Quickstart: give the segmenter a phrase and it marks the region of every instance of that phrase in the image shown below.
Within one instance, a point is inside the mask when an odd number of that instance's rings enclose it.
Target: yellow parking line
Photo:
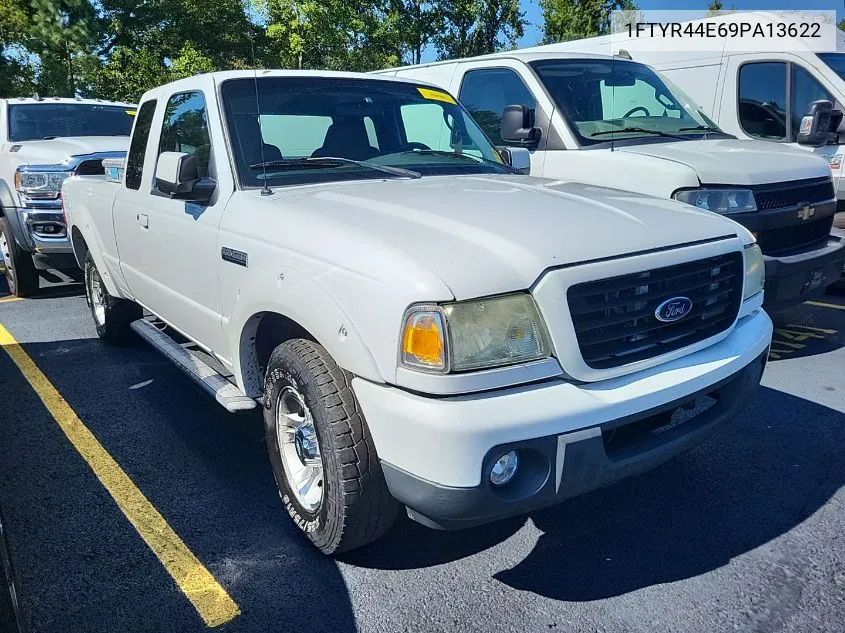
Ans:
[[[809,305],[821,307],[837,309],[841,310],[845,310],[845,305],[841,305],[829,303],[814,301],[806,301],[805,303]]]
[[[85,425],[11,334],[0,323],[0,346],[8,353],[75,448],[85,460],[139,534],[158,558],[184,594],[192,603],[207,626],[212,627],[227,623],[241,613],[239,607],[185,544]]]
[[[4,297],[0,297],[0,303],[7,303],[21,300],[21,298],[16,296],[6,296]]]

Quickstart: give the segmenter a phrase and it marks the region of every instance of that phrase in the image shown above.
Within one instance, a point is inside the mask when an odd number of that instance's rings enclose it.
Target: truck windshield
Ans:
[[[242,186],[284,185],[360,179],[379,179],[403,176],[493,173],[509,173],[499,154],[470,116],[448,93],[432,87],[377,79],[302,77],[261,77],[228,80],[221,85],[221,98],[238,177]],[[395,170],[374,169],[373,165],[400,169]],[[256,94],[261,100],[256,108]]]
[[[701,138],[710,135],[728,136],[717,127],[688,96],[679,91],[647,66],[635,62],[608,60],[549,59],[531,62],[532,67],[548,91],[582,145],[607,143],[611,137],[627,144],[639,143],[646,139],[667,139],[680,140]]]
[[[845,80],[845,53],[818,53],[819,60],[820,59],[842,79]]]
[[[38,103],[36,104],[13,104],[9,106],[9,140],[16,142],[67,137],[90,136],[129,136],[136,109],[122,106],[74,103]]]

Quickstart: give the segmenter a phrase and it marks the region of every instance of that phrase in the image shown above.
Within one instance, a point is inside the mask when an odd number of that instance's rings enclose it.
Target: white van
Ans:
[[[766,256],[766,306],[771,312],[808,299],[839,278],[845,262],[845,241],[829,235],[837,201],[828,163],[820,157],[785,145],[741,140],[719,129],[692,101],[644,64],[614,56],[550,51],[547,46],[480,57],[391,69],[381,73],[433,82],[455,93],[496,145],[527,147],[532,151],[531,175],[557,179],[565,179],[683,201],[695,206],[727,215],[753,232]]]
[[[839,202],[839,212],[845,212],[845,122],[836,130],[842,142],[835,138],[820,147],[812,143],[798,144],[799,125],[814,101],[828,100],[839,110],[845,109],[845,33],[836,30],[836,51],[816,53],[799,38],[791,38],[785,52],[726,51],[723,39],[722,51],[676,50],[687,43],[691,48],[697,46],[691,39],[664,38],[660,30],[656,28],[650,37],[629,38],[622,34],[554,44],[532,50],[554,52],[619,54],[623,50],[635,60],[650,65],[692,97],[721,129],[743,139],[754,139],[801,146],[823,156],[830,163]],[[742,22],[752,24],[776,23],[784,18],[776,12],[741,12]],[[720,23],[731,21],[735,16],[728,14],[698,21]],[[836,222],[845,229],[845,214]]]

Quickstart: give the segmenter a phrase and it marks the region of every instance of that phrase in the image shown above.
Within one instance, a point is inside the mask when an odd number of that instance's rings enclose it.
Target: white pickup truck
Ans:
[[[34,97],[0,100],[0,258],[10,292],[18,296],[31,296],[39,290],[39,271],[49,269],[78,272],[66,231],[60,191],[62,181],[70,175],[103,173],[102,159],[124,155],[134,118],[135,106],[125,103],[63,98]]]
[[[497,150],[450,94],[425,83],[368,75],[296,71],[231,71],[197,76],[154,89],[142,97],[122,177],[73,176],[62,185],[68,222],[98,334],[115,342],[132,329],[165,353],[231,412],[262,406],[269,454],[282,501],[293,520],[322,552],[333,553],[361,546],[384,534],[403,505],[412,519],[436,528],[462,528],[529,511],[640,473],[699,443],[738,411],[760,381],[773,328],[762,307],[764,271],[761,253],[748,231],[726,218],[672,200],[515,174],[526,168],[527,150]]]

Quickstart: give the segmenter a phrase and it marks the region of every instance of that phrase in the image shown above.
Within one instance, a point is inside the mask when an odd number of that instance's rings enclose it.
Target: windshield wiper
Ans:
[[[300,159],[267,161],[249,165],[250,170],[256,170],[268,168],[272,169],[283,168],[297,168],[312,165],[317,166],[321,165],[331,167],[347,165],[351,164],[371,169],[396,176],[405,177],[416,179],[421,178],[422,174],[418,172],[402,168],[388,166],[375,164],[367,161],[362,161],[338,157],[309,157]]]
[[[414,154],[433,155],[463,160],[469,160],[475,163],[488,164],[509,170],[513,170],[509,166],[487,158],[474,156],[472,155],[442,150],[435,150],[429,149],[427,150],[419,149],[400,152],[398,153],[402,155]]]
[[[679,131],[700,131],[704,132],[704,137],[707,138],[707,135],[711,133],[716,134],[727,136],[732,136],[716,128],[706,125],[701,124],[693,127],[689,127],[679,128],[678,132]]]
[[[642,133],[655,135],[663,137],[673,138],[681,140],[689,140],[687,137],[671,134],[657,130],[648,129],[639,127],[626,127],[620,129],[595,132],[590,135],[592,137],[611,134],[630,133]]]

